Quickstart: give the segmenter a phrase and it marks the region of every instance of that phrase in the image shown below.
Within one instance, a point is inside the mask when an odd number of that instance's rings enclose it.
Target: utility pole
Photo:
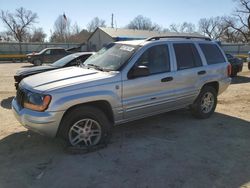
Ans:
[[[111,21],[111,28],[114,28],[114,14],[112,12]]]

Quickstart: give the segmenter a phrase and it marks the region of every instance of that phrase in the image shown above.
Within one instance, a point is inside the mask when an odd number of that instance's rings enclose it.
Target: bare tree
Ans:
[[[71,31],[72,29],[71,34],[74,35],[78,34],[82,31],[81,30],[78,24],[75,22],[76,23],[72,26]]]
[[[18,41],[19,42],[23,42],[26,38],[30,28],[36,21],[38,17],[37,14],[32,12],[32,11],[24,9],[23,7],[16,9],[16,12],[14,13],[9,13],[11,12],[1,10],[0,18],[6,27],[8,31],[8,33],[12,35],[14,39]]]
[[[226,19],[223,17],[221,17],[217,16],[219,17],[204,18],[200,19],[198,24],[199,26],[199,30],[202,34],[206,35],[211,38],[217,40],[223,38],[224,34],[224,33],[228,28],[229,27],[227,23],[224,20]]]
[[[64,13],[63,15],[59,15],[54,24],[54,30],[50,38],[51,41],[54,42],[67,42],[67,40],[70,34],[71,24],[71,22],[69,18],[68,19]]]
[[[171,24],[169,28],[169,29],[171,32],[186,33],[194,33],[195,31],[195,25],[191,23],[185,22],[181,23],[183,24]]]
[[[98,27],[106,27],[105,20],[103,20],[97,17],[94,18],[88,23],[87,28],[88,32],[92,32]]]
[[[54,31],[52,32],[51,30],[51,34],[50,41],[53,42],[73,42],[82,43],[86,41],[90,34],[85,30],[81,30],[78,24],[75,22],[73,26],[71,26],[71,22],[69,18],[68,18],[64,15],[60,15],[55,22],[54,27]]]
[[[232,43],[244,42],[244,38],[241,33],[238,32],[230,27],[227,27],[224,31],[224,32],[220,40],[225,42]]]
[[[70,36],[68,37],[68,41],[78,43],[82,43],[86,42],[91,33],[90,33],[86,30],[85,29],[81,30],[78,24],[76,22],[71,28]]]
[[[30,34],[29,38],[29,42],[44,42],[46,37],[46,35],[43,30],[42,28],[35,28],[31,34]]]
[[[234,12],[232,17],[227,17],[225,20],[229,26],[233,29],[240,35],[243,37],[243,41],[246,42],[250,42],[250,0],[235,0],[233,1],[237,2],[237,7],[235,11]]]
[[[2,32],[0,34],[0,41],[9,41],[7,42],[11,41],[14,41],[15,40],[10,32],[6,31]]]
[[[152,23],[152,21],[148,18],[141,15],[139,15],[133,19],[126,27],[126,28],[130,29],[141,30],[158,31],[162,30],[161,29],[161,28],[158,24],[154,23]]]

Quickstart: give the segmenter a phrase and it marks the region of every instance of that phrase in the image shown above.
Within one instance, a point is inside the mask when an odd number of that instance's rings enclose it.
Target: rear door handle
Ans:
[[[200,75],[202,75],[206,74],[206,71],[202,70],[204,71],[200,71],[196,74]]]
[[[161,78],[161,82],[168,82],[173,80],[173,77],[166,77],[162,79]]]

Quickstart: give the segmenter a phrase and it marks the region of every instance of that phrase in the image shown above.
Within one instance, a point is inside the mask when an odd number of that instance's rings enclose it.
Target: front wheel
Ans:
[[[191,111],[193,115],[197,118],[202,119],[208,118],[214,113],[217,103],[217,94],[216,89],[210,86],[206,86],[204,87],[203,87],[199,95],[191,107]]]
[[[100,144],[107,144],[108,141],[110,137],[111,131],[111,124],[106,116],[102,111],[97,108],[90,106],[83,106],[75,109],[68,113],[63,119],[61,125],[61,131],[62,135],[69,145],[74,146],[82,146],[90,148]]]

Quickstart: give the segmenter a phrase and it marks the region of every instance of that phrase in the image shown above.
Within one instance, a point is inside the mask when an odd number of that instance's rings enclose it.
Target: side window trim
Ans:
[[[170,42],[169,45],[170,58],[171,72],[176,72],[177,70],[177,60],[175,55],[174,46],[173,48],[174,43],[172,42]]]
[[[201,44],[196,42],[194,43],[199,54],[201,58],[202,64],[204,66],[208,65],[207,62],[207,61],[204,54],[203,53],[201,49],[199,44]]]
[[[192,44],[192,51],[195,62],[196,67],[200,67],[204,64],[202,64],[202,60],[196,46],[193,42]],[[198,64],[198,62],[196,62],[196,58],[195,55],[197,55],[197,57],[199,60],[201,64]],[[198,54],[195,54],[196,53]]]

